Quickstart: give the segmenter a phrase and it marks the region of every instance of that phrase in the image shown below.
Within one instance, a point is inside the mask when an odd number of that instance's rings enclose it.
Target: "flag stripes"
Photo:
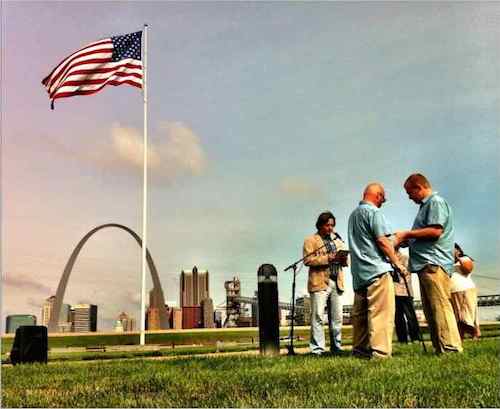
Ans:
[[[119,86],[125,84],[140,88],[142,88],[143,70],[141,58],[141,44],[142,32],[128,34],[94,42],[78,50],[62,60],[42,82],[46,89],[53,104],[56,99],[80,95],[89,95],[97,92],[107,85]]]

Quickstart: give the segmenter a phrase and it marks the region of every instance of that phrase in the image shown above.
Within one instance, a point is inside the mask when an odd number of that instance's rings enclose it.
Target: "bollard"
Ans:
[[[260,352],[261,354],[270,356],[279,355],[280,351],[279,344],[279,318],[278,299],[277,272],[276,268],[271,264],[262,264],[258,270],[258,298],[259,330]]]
[[[26,326],[21,326],[16,329],[15,337],[10,355],[10,359],[13,365],[20,363],[32,363],[34,362],[47,363],[48,359],[48,336],[47,327],[44,326],[28,325]]]

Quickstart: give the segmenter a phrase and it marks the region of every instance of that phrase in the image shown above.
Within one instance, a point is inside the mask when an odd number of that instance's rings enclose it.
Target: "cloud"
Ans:
[[[158,183],[170,183],[181,177],[202,175],[207,167],[207,158],[199,137],[190,127],[180,122],[163,121],[159,125],[156,134],[150,133],[148,143],[148,169],[150,173],[151,181]],[[86,164],[90,164],[98,168],[117,173],[130,172],[141,176],[143,167],[143,131],[133,127],[128,127],[115,123],[111,128],[108,138],[93,139],[92,144],[75,148],[50,136],[46,138],[54,152]]]
[[[144,152],[142,136],[137,129],[133,128],[123,127],[118,124],[114,124],[111,130],[112,142],[112,150],[119,162],[132,167],[142,169],[143,163],[143,156]],[[156,169],[160,163],[160,159],[158,154],[155,150],[154,146],[150,144],[148,151],[148,164],[150,169]]]
[[[285,177],[280,183],[279,187],[279,191],[284,194],[297,199],[306,200],[317,200],[325,197],[325,193],[317,186],[311,183],[304,179],[297,177]]]
[[[180,122],[162,122],[159,127],[159,135],[153,138],[153,142],[148,143],[148,165],[155,180],[171,182],[178,177],[201,175],[206,168],[207,164],[206,155],[201,145],[200,139],[192,129]],[[143,134],[134,128],[123,127],[117,124],[112,127],[112,153],[117,163],[136,170],[142,170],[143,162]]]
[[[13,287],[13,289],[21,290],[26,291],[26,290],[39,292],[40,293],[51,294],[53,291],[53,289],[37,281],[27,277],[23,275],[16,275],[9,273],[5,273],[2,281],[5,287]]]

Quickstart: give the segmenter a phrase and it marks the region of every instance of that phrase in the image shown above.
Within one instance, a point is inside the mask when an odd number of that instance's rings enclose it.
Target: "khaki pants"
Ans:
[[[391,356],[392,350],[392,340],[394,324],[395,310],[395,298],[393,280],[388,272],[378,279],[365,290],[355,292],[354,302],[352,314],[353,338],[353,355],[369,357],[373,356],[378,357],[387,357]]]
[[[422,304],[431,337],[432,343],[436,353],[451,352],[462,352],[462,346],[457,324],[450,299],[451,299],[450,286],[450,278],[446,272],[439,266],[428,265],[423,269],[418,272]]]

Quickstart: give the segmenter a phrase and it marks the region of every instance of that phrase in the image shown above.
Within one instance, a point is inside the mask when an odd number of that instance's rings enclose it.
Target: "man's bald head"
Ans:
[[[380,208],[385,201],[385,191],[383,185],[379,183],[375,182],[376,183],[371,183],[367,185],[364,191],[363,196],[363,200],[371,203]]]
[[[384,192],[384,189],[382,184],[378,183],[374,182],[376,183],[371,183],[367,185],[364,191],[363,198],[368,194],[376,194],[380,192]]]

